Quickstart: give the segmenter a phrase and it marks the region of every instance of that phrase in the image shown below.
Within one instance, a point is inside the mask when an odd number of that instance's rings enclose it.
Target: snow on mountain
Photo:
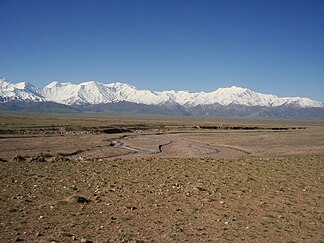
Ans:
[[[227,105],[235,104],[240,105],[273,107],[286,105],[290,105],[296,107],[324,107],[324,103],[312,100],[307,98],[291,97],[280,98],[274,95],[257,93],[248,89],[234,86],[229,88],[220,88],[211,92],[205,92],[191,93],[188,91],[157,91],[141,90],[137,89],[133,86],[120,82],[105,84],[94,81],[90,81],[77,84],[73,84],[68,82],[62,83],[54,81],[42,89],[39,89],[28,83],[21,83],[13,84],[0,77],[0,101],[4,102],[10,100],[47,101],[51,101],[68,105],[81,104],[95,104],[114,103],[124,101],[149,105],[177,104],[186,107],[193,107],[199,105],[210,105],[214,104]]]
[[[45,98],[39,93],[39,89],[29,83],[25,82],[16,83],[16,84],[11,83],[4,78],[0,77],[0,102],[15,101],[29,101],[38,102],[45,101]]]
[[[254,106],[262,106],[269,107],[274,106],[291,105],[295,105],[301,107],[322,107],[323,103],[311,100],[307,98],[291,97],[293,98],[283,98],[275,96],[276,95],[258,93],[245,88],[244,88],[234,86],[229,88],[220,88],[215,91],[208,93],[199,93],[191,103],[186,105],[190,106],[215,104],[228,105],[235,104],[239,105]]]
[[[154,92],[147,90],[138,90],[133,86],[124,83],[116,82],[117,83],[106,84],[105,86],[109,91],[114,93],[115,95],[114,100],[111,101],[113,102],[126,101],[131,102],[150,105],[151,104],[161,104],[165,101],[165,97],[159,96],[154,93]]]
[[[215,91],[207,93],[206,92],[192,93],[185,91],[157,91],[153,92],[148,90],[138,90],[133,86],[120,82],[105,84],[93,81],[85,82],[77,85],[69,83],[58,83],[57,81],[50,84],[41,90],[41,94],[48,100],[60,103],[69,104],[77,104],[88,103],[93,104],[108,103],[124,101],[150,105],[159,105],[167,103],[172,103],[179,104],[186,107],[190,107],[200,105],[218,104],[225,105],[235,104],[251,106],[270,106],[293,105],[301,107],[323,107],[323,103],[304,98],[295,97],[289,98],[281,98],[274,95],[254,92],[248,89],[234,86],[229,88],[220,88]]]
[[[150,91],[142,90],[138,90],[134,87],[127,84],[121,83],[102,84],[95,81],[90,81],[81,83],[77,85],[69,83],[59,83],[55,81],[45,87],[40,91],[43,96],[48,100],[69,105],[74,104],[85,104],[89,103],[92,104],[113,103],[111,102],[127,101],[136,103],[149,104],[156,104],[160,103],[157,96]]]

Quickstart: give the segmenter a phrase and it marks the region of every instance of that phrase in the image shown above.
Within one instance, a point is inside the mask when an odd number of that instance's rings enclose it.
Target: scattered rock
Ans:
[[[55,162],[59,162],[70,161],[70,159],[66,157],[62,156],[58,156],[56,157],[55,157],[50,161]]]
[[[79,241],[82,243],[92,243],[93,241],[92,240],[88,240],[88,239],[83,238]]]
[[[31,162],[46,162],[46,159],[42,156],[34,156],[36,157],[32,157],[30,161]]]
[[[86,203],[90,203],[91,200],[88,199],[82,196],[74,195],[73,195],[69,197],[64,201],[66,201],[70,203],[80,203],[84,204]]]
[[[202,187],[198,186],[195,188],[195,189],[199,191],[208,191],[208,190]]]
[[[14,155],[13,161],[18,162],[26,161],[26,159],[24,157],[20,155],[16,155],[15,157]]]
[[[109,146],[114,147],[118,145],[118,142],[114,140],[110,142],[112,143],[109,144]]]
[[[81,156],[79,156],[78,160],[81,161],[85,161],[87,159],[85,157]]]
[[[71,237],[72,239],[73,236],[74,235],[65,231],[62,231],[60,232],[61,236],[66,237]]]
[[[72,185],[71,188],[72,189],[76,191],[79,189],[74,185]]]
[[[17,212],[17,209],[15,208],[11,208],[8,210],[10,213]]]
[[[126,208],[131,210],[135,210],[138,209],[134,206],[126,206]]]

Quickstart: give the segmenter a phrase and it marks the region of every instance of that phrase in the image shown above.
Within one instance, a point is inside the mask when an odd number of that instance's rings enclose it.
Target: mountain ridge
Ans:
[[[293,97],[281,97],[271,94],[266,94],[255,92],[249,89],[235,86],[227,88],[220,88],[211,92],[200,92],[178,91],[171,90],[167,91],[159,91],[141,90],[126,83],[116,82],[107,84],[94,81],[89,81],[76,84],[65,82],[54,81],[43,88],[38,88],[31,84],[26,82],[12,83],[3,78],[0,78],[0,102],[17,101],[46,102],[54,102],[67,105],[100,104],[114,103],[123,101],[137,103],[137,104],[154,105],[177,104],[187,108],[195,107],[201,105],[221,105],[225,106],[230,105],[258,106],[269,107],[292,106],[300,108],[324,107],[324,103],[307,98]]]
[[[38,88],[31,84],[26,82],[12,83],[0,77],[0,111],[5,112],[44,112],[75,113],[81,112],[92,113],[127,114],[139,114],[166,115],[227,118],[264,119],[291,119],[324,120],[324,103],[307,98],[291,97],[279,97],[275,95],[258,93],[249,89],[234,86],[227,88],[219,88],[211,92],[200,92],[178,91],[171,90],[167,91],[160,91],[140,90],[135,87],[125,83],[118,82],[106,84],[94,81],[89,81],[76,84],[65,82],[54,81],[42,88]]]

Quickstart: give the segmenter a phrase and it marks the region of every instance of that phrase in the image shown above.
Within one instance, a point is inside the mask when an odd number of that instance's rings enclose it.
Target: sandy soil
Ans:
[[[207,143],[189,140],[183,137],[187,133],[182,133],[180,137],[175,134],[147,135],[127,136],[116,140],[116,147],[127,149],[131,152],[126,155],[117,156],[124,159],[151,157],[156,158],[204,158],[235,158],[244,156],[250,153],[245,151],[225,146],[211,145]]]
[[[52,163],[40,163],[28,162],[0,164],[1,201],[0,214],[0,233],[2,242],[22,241],[27,242],[70,242],[74,240],[81,242],[86,239],[96,242],[217,242],[319,242],[324,240],[324,226],[323,173],[324,156],[309,156],[272,159],[257,159],[253,158],[229,160],[205,159],[156,159],[150,158],[129,160],[83,161]]]
[[[226,124],[226,129],[203,129],[195,127],[203,120],[189,121],[182,125],[183,120],[177,121],[136,120],[137,128],[131,132],[115,134],[106,134],[100,131],[108,128],[110,123],[121,122],[125,131],[135,123],[130,120],[117,120],[69,118],[67,122],[63,118],[26,120],[15,117],[3,123],[3,127],[16,133],[0,135],[0,242],[324,242],[324,125],[320,123],[301,123],[305,128],[297,129],[300,124],[265,122],[256,125],[261,128],[250,130],[230,130]],[[285,126],[282,130],[269,128]],[[250,126],[246,120],[243,126]],[[211,124],[220,125],[217,121]]]
[[[1,140],[0,157],[9,160],[18,154],[28,158],[38,155],[42,153],[47,153],[48,157],[54,157],[59,154],[68,154],[78,151],[75,155],[66,157],[73,160],[81,158],[86,159],[100,159],[125,158],[125,159],[150,157],[159,158],[198,158],[202,157],[219,158],[236,158],[248,155],[249,152],[229,146],[222,146],[215,144],[210,144],[205,142],[190,140],[185,137],[186,133],[182,133],[180,137],[175,134],[149,135],[93,135],[71,136],[27,137],[29,136],[4,138]],[[193,135],[191,132],[189,135]]]

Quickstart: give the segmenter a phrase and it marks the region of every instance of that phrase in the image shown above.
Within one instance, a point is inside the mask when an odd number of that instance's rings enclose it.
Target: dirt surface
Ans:
[[[3,132],[0,136],[0,236],[1,242],[180,242],[324,242],[324,123],[286,122],[225,121],[195,120],[165,120],[125,118],[116,119],[67,117],[31,119],[0,116],[3,131],[14,131],[9,133]]]
[[[75,238],[79,241],[84,238],[97,242],[145,241],[164,242],[232,241],[263,242],[268,240],[284,242],[293,241],[318,242],[323,239],[323,207],[323,170],[324,156],[272,159],[251,159],[229,160],[203,159],[156,159],[120,160],[99,162],[21,163],[2,163],[0,182],[2,186],[1,197],[1,209],[0,213],[2,242],[12,242],[16,240],[31,242],[48,242],[52,240],[59,242],[68,242]],[[78,197],[84,197],[88,202],[78,201]]]
[[[321,130],[312,128],[306,130],[280,131],[217,132],[177,132],[162,134],[138,134],[126,133],[122,135],[118,134],[96,134],[58,135],[46,136],[42,135],[32,136],[10,136],[1,138],[0,157],[8,161],[14,158],[15,155],[20,155],[29,160],[36,156],[45,156],[49,161],[60,155],[72,160],[82,159],[95,160],[122,158],[128,159],[153,157],[154,158],[219,158],[223,159],[240,158],[258,156],[275,156],[300,155],[321,154],[324,150],[324,129]]]
[[[114,140],[116,144],[115,147],[129,150],[130,153],[117,156],[119,158],[131,159],[132,158],[145,158],[149,157],[154,158],[200,158],[204,157],[209,158],[230,158],[241,157],[249,154],[248,152],[224,146],[212,145],[199,141],[192,141],[183,137],[187,133],[181,133],[181,136],[176,136],[177,134],[146,135],[127,136]],[[194,135],[192,132],[190,135]]]

